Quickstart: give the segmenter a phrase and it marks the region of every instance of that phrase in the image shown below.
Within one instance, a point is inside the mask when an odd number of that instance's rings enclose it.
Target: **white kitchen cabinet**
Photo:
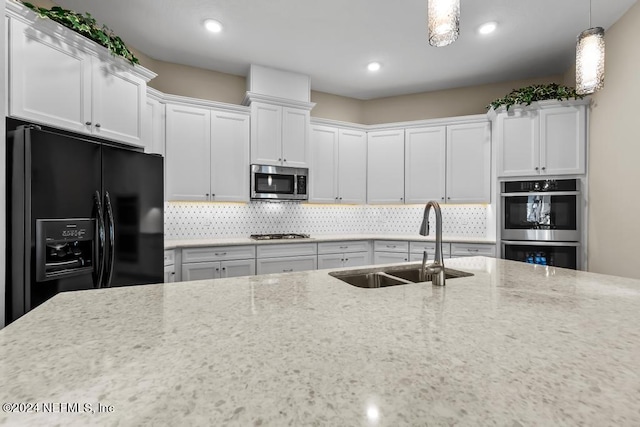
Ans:
[[[210,109],[179,104],[166,104],[166,186],[167,200],[210,201],[247,201],[249,193],[249,170],[248,157],[249,135],[249,116],[245,114]]]
[[[185,248],[182,251],[182,280],[184,281],[235,277],[251,275],[255,275],[256,270],[255,257],[256,252],[254,245],[238,245],[236,246],[205,247]]]
[[[435,252],[436,246],[435,242],[410,242],[410,261],[414,262],[418,261],[422,261],[424,251],[427,251],[428,258],[432,263],[435,258]],[[442,242],[442,252],[443,258],[450,258],[451,250],[451,244]]]
[[[10,20],[9,67],[9,115],[16,117],[81,133],[90,134],[138,146],[144,146],[142,135],[143,112],[146,101],[146,83],[153,74],[138,66],[134,67],[117,58],[112,58],[105,49],[92,42],[84,40],[78,41],[79,36],[51,21],[41,19],[31,23],[13,16]]]
[[[409,242],[405,241],[374,241],[374,264],[396,263],[409,261]]]
[[[268,103],[253,101],[251,105],[251,164],[257,164],[308,168],[309,156],[309,142],[310,112],[306,109],[290,107]]]
[[[462,124],[447,126],[446,197],[446,203],[489,203],[491,188],[491,138],[489,122]]]
[[[210,162],[211,120],[210,110],[203,108],[178,104],[166,104],[166,155],[165,164],[167,200],[176,201],[184,200],[191,201],[210,201],[211,166]]]
[[[425,203],[431,199],[443,203],[490,203],[491,150],[490,122],[481,122],[410,129],[405,130],[406,137],[405,148],[405,183],[406,203]]]
[[[431,200],[444,202],[446,187],[445,183],[446,177],[446,126],[437,126],[433,127],[405,129],[405,189],[406,203],[425,203]]]
[[[367,265],[371,263],[370,244],[368,241],[337,241],[335,242],[326,242],[318,243],[318,268],[321,269],[333,268],[352,267]]]
[[[352,252],[354,253],[330,254],[318,254],[318,269],[342,268],[345,267],[357,267],[371,264],[369,252]]]
[[[176,281],[175,262],[175,250],[164,250],[164,283],[172,283]]]
[[[154,97],[147,96],[144,114],[143,117],[143,139],[145,150],[145,152],[159,154],[163,156],[165,155],[165,104]]]
[[[404,203],[404,164],[405,160],[404,149],[404,129],[399,130],[379,131],[369,132],[367,138],[367,203],[374,204]]]
[[[244,202],[249,200],[249,155],[250,119],[248,115],[239,113],[213,110],[211,116],[211,185],[210,200],[215,201]]]
[[[569,105],[560,105],[546,102],[540,104],[539,108],[513,108],[509,112],[501,111],[495,115],[495,123],[498,152],[498,177],[513,177],[584,174],[586,169],[586,108],[585,104]]]
[[[286,272],[313,270],[317,269],[317,244],[313,243],[284,243],[280,244],[271,244],[257,245],[256,254],[256,268],[257,274],[281,273]]]
[[[182,280],[187,281],[213,279],[236,277],[255,275],[255,260],[236,260],[232,261],[205,262],[182,264]]]
[[[362,131],[316,125],[311,127],[311,134],[310,201],[320,203],[343,203],[362,204],[366,203],[366,133]]]
[[[451,243],[451,257],[479,256],[496,257],[496,249],[495,244],[466,243]]]
[[[291,256],[287,257],[265,258],[256,260],[256,266],[257,274],[263,274],[282,273],[313,270],[317,269],[317,256],[306,255],[308,256]]]

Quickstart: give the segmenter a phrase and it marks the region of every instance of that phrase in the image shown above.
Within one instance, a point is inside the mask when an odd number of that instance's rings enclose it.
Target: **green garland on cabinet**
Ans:
[[[505,105],[507,112],[511,106],[521,104],[530,105],[533,101],[554,100],[561,101],[571,99],[581,99],[585,96],[577,94],[575,88],[561,85],[554,83],[541,85],[533,85],[513,90],[504,97],[495,100],[485,107],[488,109],[497,109]]]
[[[99,27],[95,19],[87,11],[84,15],[56,6],[49,9],[35,6],[27,2],[22,2],[22,4],[36,12],[42,18],[48,18],[88,38],[105,47],[110,51],[112,55],[122,57],[133,65],[139,64],[139,60],[126,46],[120,37],[116,35],[106,26]]]

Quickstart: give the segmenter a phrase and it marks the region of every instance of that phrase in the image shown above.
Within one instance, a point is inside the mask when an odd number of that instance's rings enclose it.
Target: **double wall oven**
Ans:
[[[501,183],[501,241],[503,258],[537,264],[576,269],[581,269],[581,226],[582,222],[580,182],[577,178],[576,179],[511,181]]]

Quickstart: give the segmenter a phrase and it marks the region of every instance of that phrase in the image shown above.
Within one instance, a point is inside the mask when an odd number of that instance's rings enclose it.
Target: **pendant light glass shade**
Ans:
[[[459,34],[460,0],[428,0],[428,32],[429,44],[436,47],[441,47],[446,46],[452,43],[458,38]]]
[[[577,37],[576,58],[576,92],[582,95],[591,94],[603,88],[604,84],[605,60],[605,42],[604,38],[605,34],[604,29],[600,27],[594,27],[584,31]]]

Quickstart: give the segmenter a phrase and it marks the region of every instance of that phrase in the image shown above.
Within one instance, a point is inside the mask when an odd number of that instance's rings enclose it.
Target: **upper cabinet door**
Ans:
[[[143,103],[146,108],[146,82],[142,79],[125,70],[121,69],[114,65],[103,62],[98,57],[93,57],[92,100],[92,133],[103,137],[137,145],[145,145],[142,138],[143,118]]]
[[[389,131],[375,131],[368,134],[367,197],[368,203],[373,204],[404,203],[404,129]]]
[[[465,124],[447,126],[447,174],[446,203],[489,203],[491,186],[491,145],[490,122]]]
[[[206,201],[210,199],[211,171],[210,141],[211,137],[211,112],[207,109],[188,106],[166,104],[166,162],[165,167],[167,200],[177,200]]]
[[[367,176],[367,134],[363,131],[340,129],[339,134],[338,167],[338,193],[339,201],[343,203],[360,204],[366,204]]]
[[[67,129],[78,132],[91,132],[85,123],[91,122],[91,75],[92,71],[91,56],[31,27],[27,24],[16,19],[10,19],[9,71],[9,115]]]
[[[311,159],[309,187],[310,187],[310,202],[325,203],[334,203],[338,201],[338,183],[337,179],[338,175],[337,171],[338,157],[338,129],[325,126],[311,126]]]
[[[249,200],[249,142],[250,124],[249,115],[229,112],[215,111],[211,111],[211,201],[226,201],[243,202]]]
[[[274,165],[278,166],[282,164],[282,114],[283,110],[281,106],[257,102],[251,102],[251,163],[255,164]]]
[[[446,130],[445,126],[407,129],[405,133],[405,191],[406,203],[425,203],[431,200],[445,203]]]
[[[540,123],[540,173],[546,175],[585,174],[586,153],[586,111],[584,106],[562,106],[553,108],[544,108],[539,111]]]
[[[500,113],[497,118],[496,126],[498,145],[498,176],[503,177],[537,175],[539,170],[539,121],[537,112],[530,110],[518,110],[507,113]]]
[[[308,168],[310,112],[308,110],[286,107],[282,107],[282,162],[283,166]]]

